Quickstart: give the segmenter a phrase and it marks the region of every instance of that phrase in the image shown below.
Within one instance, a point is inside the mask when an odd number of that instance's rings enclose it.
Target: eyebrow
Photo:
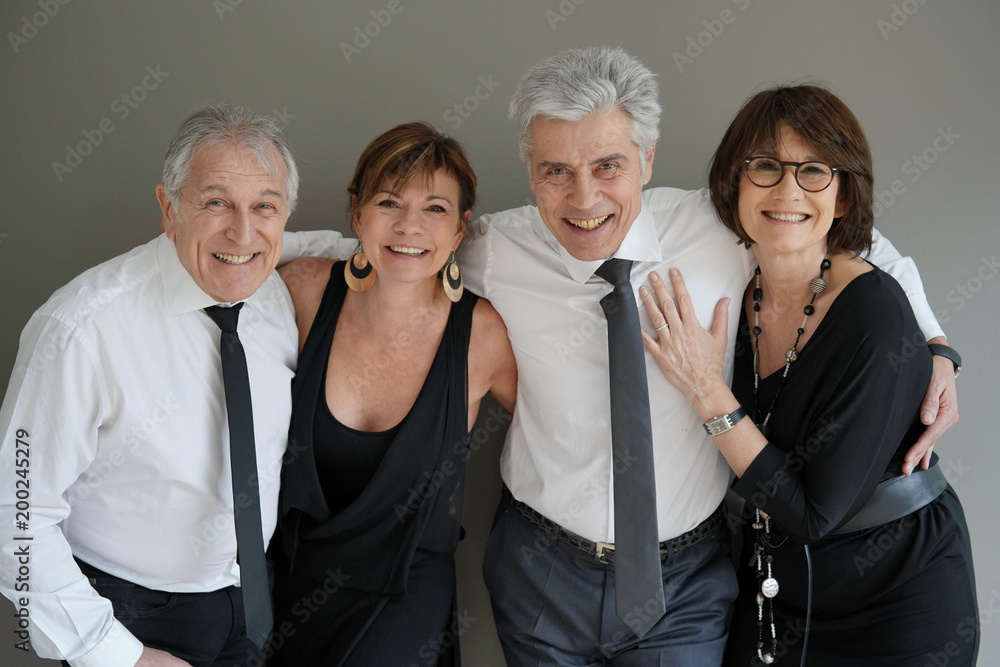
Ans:
[[[428,195],[425,201],[439,199],[446,202],[451,206],[454,206],[453,202],[445,196],[432,194]],[[380,190],[377,194],[385,194],[394,197],[398,198],[401,196],[388,190]]]
[[[614,153],[594,160],[589,164],[593,165],[597,165],[609,162],[613,162],[617,161],[622,162],[628,162],[628,158],[624,155],[620,153]],[[569,167],[568,163],[552,161],[542,161],[537,164],[538,168],[558,168]]]
[[[219,184],[209,184],[200,190],[198,194],[205,194],[213,192],[228,194],[229,190],[226,186]],[[285,194],[283,192],[270,188],[260,191],[259,197],[270,197],[285,198]]]
[[[628,158],[624,155],[620,153],[616,153],[600,158],[590,163],[595,165],[604,163],[609,162],[613,162],[617,161],[622,162],[628,162]]]

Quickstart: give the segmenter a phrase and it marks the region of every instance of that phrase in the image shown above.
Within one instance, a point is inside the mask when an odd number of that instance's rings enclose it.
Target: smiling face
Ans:
[[[786,167],[784,177],[777,185],[767,188],[757,186],[750,182],[744,171],[740,178],[738,210],[740,222],[748,236],[763,250],[779,254],[802,252],[822,246],[825,250],[826,238],[834,218],[841,216],[843,207],[838,198],[839,176],[835,176],[829,187],[819,192],[807,192],[796,183],[792,167]],[[796,132],[784,124],[780,129],[776,159],[790,162],[824,161],[810,145],[806,144]]]
[[[631,137],[631,121],[623,110],[592,114],[579,121],[569,121],[538,117],[532,122],[533,147],[529,154],[529,183],[544,223],[563,247],[576,259],[587,261],[607,259],[617,250],[640,211],[642,188],[651,178],[654,149],[648,150],[645,170],[640,167],[639,150]]]
[[[252,154],[232,145],[223,144],[198,149],[192,158],[186,183],[181,189],[177,207],[171,203],[162,184],[156,189],[162,212],[165,235],[175,243],[180,262],[203,291],[219,302],[236,302],[248,298],[259,288],[275,268],[281,255],[282,237],[288,214],[283,160],[274,155],[280,172],[272,177]]]
[[[468,221],[471,211],[459,212],[460,193],[458,181],[444,170],[439,170],[425,178],[423,174],[415,174],[401,191],[393,194],[391,184],[384,184],[369,201],[355,207],[353,218],[356,233],[363,244],[365,255],[375,268],[378,276],[375,285],[386,285],[395,281],[416,282],[428,279],[436,280],[437,275],[461,241],[463,234],[460,222]]]

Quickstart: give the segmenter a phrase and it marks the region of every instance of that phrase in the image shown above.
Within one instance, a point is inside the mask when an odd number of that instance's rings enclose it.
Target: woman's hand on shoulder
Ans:
[[[299,343],[300,351],[318,310],[327,285],[334,260],[320,257],[304,257],[291,262],[276,270],[284,282],[290,293],[295,311],[296,321],[299,332]]]
[[[488,300],[480,298],[476,304],[473,314],[468,363],[469,369],[469,400],[470,406],[478,402],[488,390],[509,414],[513,412],[516,397],[517,377],[516,364],[506,327],[501,317]]]

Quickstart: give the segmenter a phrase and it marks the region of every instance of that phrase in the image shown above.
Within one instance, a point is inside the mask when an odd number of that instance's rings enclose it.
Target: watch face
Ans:
[[[706,431],[712,436],[717,435],[729,430],[730,426],[726,417],[719,417],[705,424]]]

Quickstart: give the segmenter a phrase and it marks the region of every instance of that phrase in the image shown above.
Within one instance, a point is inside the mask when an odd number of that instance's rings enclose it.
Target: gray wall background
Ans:
[[[930,302],[967,364],[959,383],[962,420],[938,446],[943,466],[963,500],[973,535],[983,636],[981,665],[1000,664],[1000,581],[994,481],[1000,474],[996,453],[997,358],[1000,230],[998,225],[1000,5],[991,0],[848,0],[841,1],[715,0],[694,3],[550,0],[474,3],[455,0],[361,0],[356,2],[172,1],[5,0],[0,8],[0,114],[3,148],[0,164],[0,377],[10,377],[20,328],[50,293],[83,270],[150,239],[160,217],[154,195],[166,143],[188,110],[200,103],[228,98],[280,116],[301,161],[300,209],[291,218],[289,229],[346,228],[344,188],[356,157],[370,139],[396,123],[424,118],[464,142],[482,182],[479,214],[532,202],[505,107],[525,67],[564,48],[596,44],[623,45],[659,73],[664,113],[652,186],[704,187],[708,160],[730,119],[748,94],[776,82],[816,81],[832,87],[858,115],[874,146],[880,229],[919,265]],[[470,621],[461,638],[468,665],[503,665],[478,569],[499,487],[496,463],[502,440],[497,434],[470,459],[465,522],[469,534],[459,550],[460,608]],[[26,665],[40,662],[14,649],[14,621],[7,601],[0,603],[0,665]]]

